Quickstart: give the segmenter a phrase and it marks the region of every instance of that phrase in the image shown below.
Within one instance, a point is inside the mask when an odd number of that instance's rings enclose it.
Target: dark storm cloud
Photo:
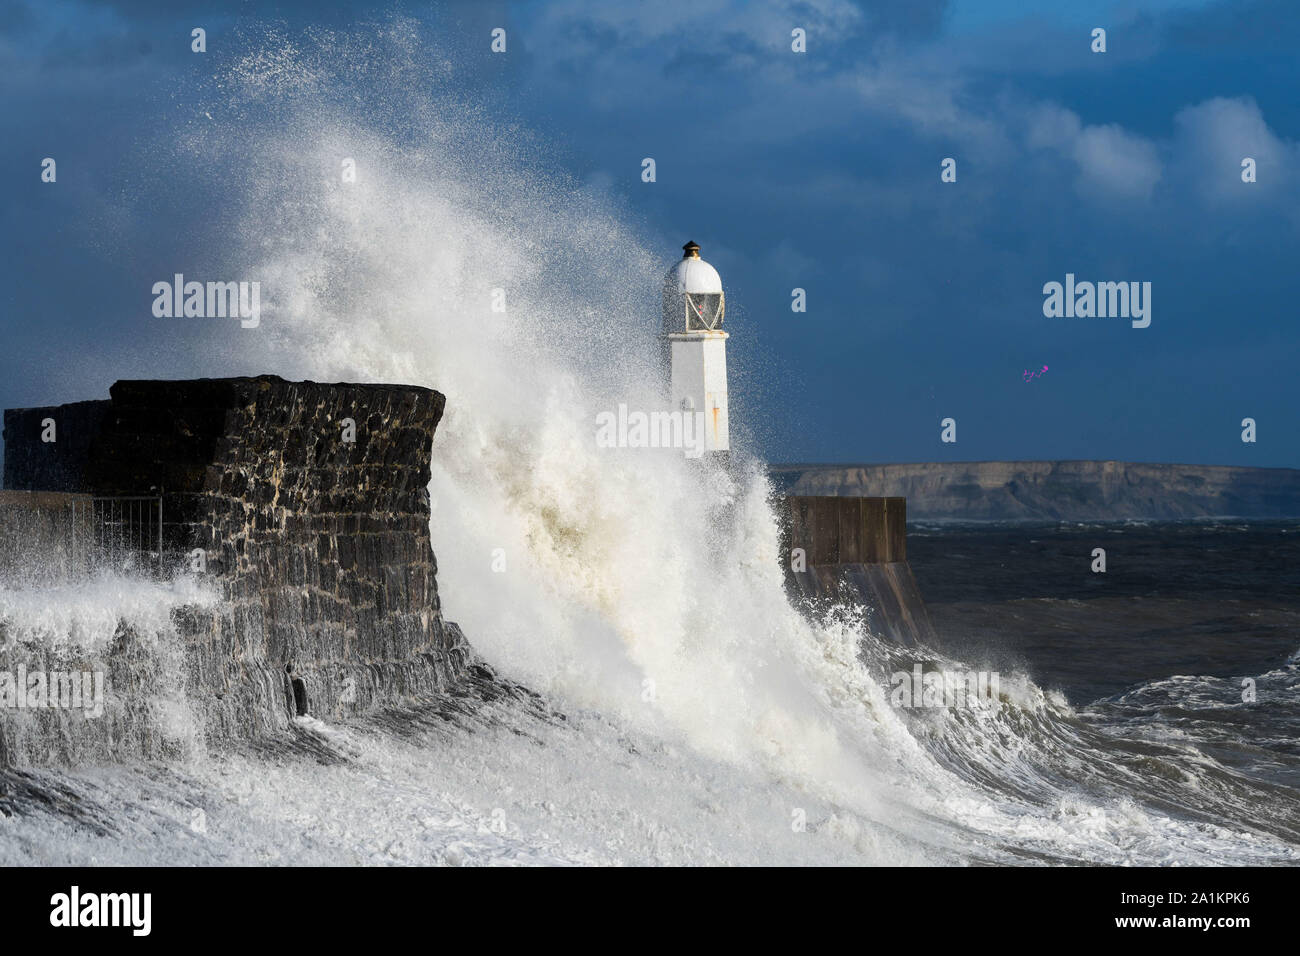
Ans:
[[[933,36],[939,31],[944,17],[951,5],[949,0],[859,0],[854,4],[861,9],[872,32],[877,33],[882,32],[895,33],[908,38]]]
[[[1169,42],[1197,50],[1218,54],[1234,51],[1248,52],[1255,55],[1282,52],[1294,56],[1300,41],[1300,18],[1294,0],[1221,0],[1206,7],[1182,11],[1170,11],[1160,24]]]
[[[35,26],[36,20],[33,10],[24,0],[0,0],[0,35],[10,35],[17,36],[28,32]]]

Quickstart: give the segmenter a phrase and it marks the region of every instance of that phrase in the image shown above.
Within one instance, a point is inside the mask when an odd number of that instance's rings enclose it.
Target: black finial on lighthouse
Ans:
[[[683,258],[699,258],[699,252],[700,246],[693,241],[688,241],[683,247],[684,253]]]

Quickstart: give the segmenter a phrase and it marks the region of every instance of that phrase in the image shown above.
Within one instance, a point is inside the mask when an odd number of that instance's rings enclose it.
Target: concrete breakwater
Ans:
[[[782,501],[783,550],[788,591],[816,606],[833,603],[867,607],[869,625],[879,634],[903,646],[934,645],[933,627],[906,557],[906,498],[897,497],[817,496],[787,496]]]
[[[123,621],[99,660],[111,676],[109,692],[122,712],[142,709],[160,680],[184,685],[184,696],[207,738],[248,737],[284,730],[298,713],[329,718],[359,713],[390,703],[449,691],[477,665],[460,628],[442,618],[429,527],[430,446],[446,402],[442,393],[415,386],[312,383],[262,377],[185,381],[120,381],[111,388],[109,401],[5,411],[6,485],[16,492],[64,491],[65,496],[30,497],[25,518],[0,519],[7,538],[20,520],[49,527],[45,537],[59,539],[58,513],[73,500],[144,499],[150,506],[114,515],[120,539],[136,541],[163,576],[190,576],[216,599],[180,603],[170,611],[169,635],[147,635],[142,643],[180,642],[179,672],[163,673],[154,665],[148,680],[135,681],[122,662],[139,659],[141,638]],[[158,755],[147,736],[106,730],[61,757]],[[46,760],[48,749],[31,735],[0,734],[0,762]],[[34,640],[0,624],[1,663],[13,663]],[[13,730],[12,712],[0,710],[0,723]],[[160,527],[134,528],[148,514]]]

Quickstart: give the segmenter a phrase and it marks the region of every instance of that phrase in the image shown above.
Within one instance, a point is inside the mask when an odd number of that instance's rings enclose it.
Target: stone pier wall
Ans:
[[[184,643],[187,695],[209,737],[250,736],[285,727],[297,709],[293,683],[300,680],[310,714],[325,717],[361,712],[388,702],[443,692],[464,675],[473,655],[457,626],[442,619],[429,528],[430,446],[446,400],[438,391],[412,386],[291,382],[265,377],[187,381],[119,381],[96,412],[100,420],[76,470],[53,471],[53,456],[73,457],[65,450],[43,446],[32,426],[42,418],[84,422],[86,404],[6,412],[6,481],[29,489],[56,473],[65,486],[103,496],[159,495],[162,499],[164,552],[172,567],[205,581],[221,598],[210,607],[187,606],[172,617]]]
[[[8,490],[55,492],[85,492],[89,490],[85,476],[91,445],[110,406],[110,401],[98,400],[54,406],[5,410],[3,419],[5,446],[3,487]],[[46,421],[53,422],[54,430],[46,435]]]

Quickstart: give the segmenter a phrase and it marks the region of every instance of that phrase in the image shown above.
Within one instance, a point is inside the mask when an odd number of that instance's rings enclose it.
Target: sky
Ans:
[[[357,31],[393,15],[411,18],[447,58],[448,82],[497,121],[529,131],[584,190],[603,197],[669,268],[691,238],[721,274],[728,298],[729,356],[737,374],[731,412],[772,462],[876,462],[1066,458],[1300,467],[1300,338],[1293,309],[1300,283],[1293,261],[1300,222],[1300,4],[1273,0],[1044,3],[1025,0],[731,0],[410,4],[0,1],[0,408],[104,397],[114,376],[133,376],[165,349],[136,285],[194,232],[187,169],[134,165],[142,140],[191,113],[203,76],[267,23],[289,36],[317,25]],[[1046,316],[1044,286],[1076,281],[1150,283],[1150,325],[1137,329],[1128,318]],[[189,29],[204,24],[211,60],[190,55]],[[45,156],[59,161],[57,185],[40,181]],[[491,54],[490,32],[507,30],[507,54]],[[941,442],[942,419],[956,420],[957,442]],[[641,180],[645,156],[656,158],[656,181]],[[1256,442],[1242,442],[1244,418],[1255,420]],[[1255,182],[1243,182],[1242,160],[1254,159]],[[1095,28],[1105,29],[1106,52],[1093,51]],[[794,28],[804,30],[805,52],[792,50]],[[803,289],[806,311],[793,311],[794,289]],[[955,161],[955,182],[940,176],[947,158]]]

